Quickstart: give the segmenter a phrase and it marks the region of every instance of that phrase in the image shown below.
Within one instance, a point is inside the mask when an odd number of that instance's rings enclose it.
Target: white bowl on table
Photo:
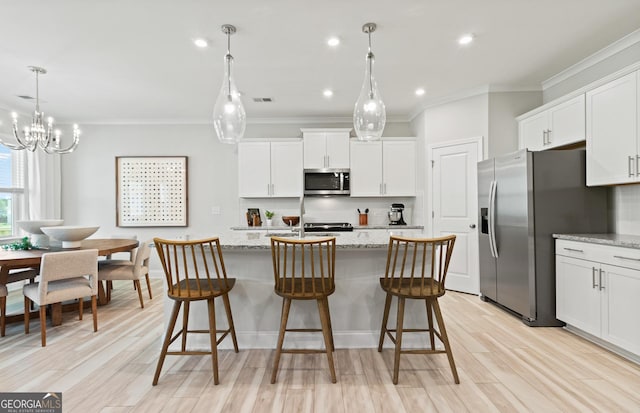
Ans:
[[[44,220],[24,220],[16,221],[16,224],[23,230],[31,235],[30,240],[31,240],[31,244],[37,247],[49,247],[49,237],[42,232],[41,228],[44,227],[58,226],[62,225],[64,221],[61,219],[46,219]]]
[[[99,228],[99,226],[53,226],[49,227],[43,227],[42,231],[50,237],[57,240],[62,241],[62,248],[77,248],[81,246],[81,242],[96,232]]]

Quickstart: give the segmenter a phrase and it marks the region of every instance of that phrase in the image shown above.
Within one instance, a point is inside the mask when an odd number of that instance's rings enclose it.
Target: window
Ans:
[[[25,204],[24,186],[25,176],[25,159],[23,151],[14,151],[0,145],[0,237],[9,237],[18,235],[18,229],[15,224],[15,221],[21,219]]]

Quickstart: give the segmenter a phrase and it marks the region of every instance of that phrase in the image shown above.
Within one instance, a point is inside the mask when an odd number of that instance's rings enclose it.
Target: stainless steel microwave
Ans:
[[[350,195],[350,188],[349,169],[304,169],[304,195]]]

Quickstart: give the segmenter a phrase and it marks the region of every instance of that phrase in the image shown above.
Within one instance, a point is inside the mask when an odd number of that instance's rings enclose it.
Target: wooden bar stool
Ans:
[[[334,347],[329,308],[328,298],[335,290],[334,274],[335,270],[335,237],[328,237],[304,239],[296,239],[271,237],[271,246],[275,285],[274,292],[283,298],[283,304],[281,316],[281,323],[271,379],[272,384],[276,382],[278,369],[281,353],[326,353],[332,382],[336,383],[336,378],[332,354]],[[287,323],[292,300],[317,300],[322,329],[287,329]],[[283,349],[285,332],[320,332],[324,335],[325,349]]]
[[[386,293],[385,305],[379,342],[378,351],[382,351],[385,335],[388,335],[395,345],[393,383],[397,385],[401,353],[416,354],[423,354],[446,353],[456,384],[459,384],[459,379],[438,301],[438,298],[445,294],[445,280],[456,236],[451,235],[437,238],[415,238],[391,236],[389,243],[385,277],[380,279],[380,285]],[[406,298],[425,300],[428,323],[428,329],[405,329],[403,325],[405,301]],[[430,349],[418,349],[402,350],[402,332],[429,332],[430,342]],[[398,297],[397,317],[396,330],[388,329],[387,325],[392,296]],[[435,336],[444,344],[444,350],[435,349]],[[438,323],[438,330],[434,330],[433,315]],[[395,332],[395,337],[390,333]]]
[[[215,385],[219,384],[217,346],[230,332],[235,352],[239,352],[228,294],[235,284],[235,278],[228,278],[226,272],[219,240],[217,237],[199,240],[178,241],[154,238],[154,243],[165,273],[168,287],[167,295],[174,303],[172,314],[166,333],[152,385],[157,385],[163,364],[166,355],[211,355]],[[189,307],[191,302],[206,300],[208,307],[209,330],[188,330]],[[188,351],[186,347],[187,333],[205,333],[210,335],[211,351]],[[222,296],[229,327],[225,330],[217,330],[216,325],[214,299]],[[172,336],[181,307],[184,302],[182,329]],[[169,345],[175,341],[178,337],[182,338],[181,351],[168,351]],[[217,338],[218,332],[222,335]]]

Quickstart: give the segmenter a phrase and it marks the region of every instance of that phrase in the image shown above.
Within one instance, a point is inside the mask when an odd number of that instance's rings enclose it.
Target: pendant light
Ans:
[[[362,26],[362,31],[368,35],[369,45],[368,51],[366,58],[365,77],[359,97],[355,105],[353,120],[355,130],[358,140],[365,141],[379,140],[382,135],[386,121],[386,113],[385,106],[377,86],[373,71],[374,61],[375,57],[371,49],[371,33],[375,31],[377,27],[375,23],[367,23]]]
[[[234,144],[238,142],[244,135],[246,124],[246,114],[232,75],[233,58],[230,52],[230,36],[236,32],[235,26],[226,24],[221,27],[222,32],[227,35],[227,52],[224,58],[225,72],[222,86],[213,111],[214,127],[219,140],[223,143]]]

